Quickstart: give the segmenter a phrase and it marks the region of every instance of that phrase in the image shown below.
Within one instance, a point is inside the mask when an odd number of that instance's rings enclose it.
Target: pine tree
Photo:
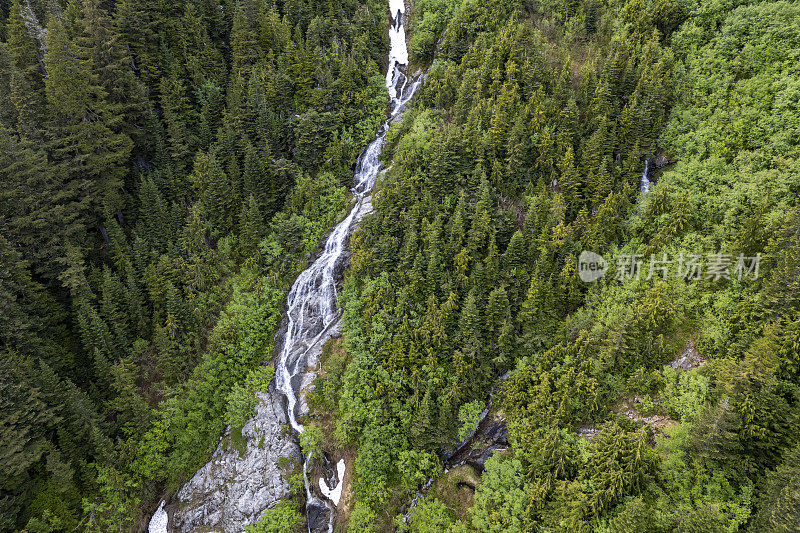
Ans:
[[[543,274],[544,267],[540,264],[532,276],[526,297],[521,306],[518,318],[522,335],[525,343],[529,349],[536,350],[544,346],[544,341],[551,333],[557,319],[555,308],[555,303],[552,298],[552,285],[549,277]]]
[[[412,427],[412,436],[418,446],[424,449],[429,447],[436,442],[437,435],[435,431],[438,411],[436,401],[437,395],[434,389],[433,380],[429,379],[426,386],[424,395],[417,411],[416,422]]]
[[[108,370],[109,361],[119,354],[118,346],[112,336],[107,324],[100,315],[92,302],[85,297],[79,297],[74,304],[84,350],[90,355],[94,365],[95,376],[99,384],[107,381],[110,376],[104,371]]]
[[[515,355],[516,341],[515,334],[511,319],[507,318],[503,323],[501,327],[497,342],[498,346],[497,354],[492,361],[495,366],[501,369],[507,368],[512,361]]]
[[[132,358],[122,358],[111,367],[112,382],[111,386],[114,393],[111,400],[107,403],[106,407],[113,417],[115,428],[114,433],[121,435],[126,438],[138,438],[147,430],[150,420],[150,409],[146,401],[139,392],[136,382],[137,374],[137,368]],[[141,341],[137,341],[140,345],[145,343]]]
[[[5,186],[0,189],[0,214],[8,221],[4,226],[7,237],[15,243],[30,262],[35,273],[49,280],[57,278],[61,270],[61,261],[65,254],[65,245],[69,242],[79,242],[85,239],[84,226],[80,217],[80,201],[85,193],[82,182],[76,181],[61,181],[54,176],[44,151],[34,149],[31,142],[0,127],[0,178]]]
[[[509,310],[509,303],[508,296],[504,287],[495,287],[489,294],[486,310],[486,328],[490,334],[498,334],[506,319],[507,314]]]
[[[481,321],[480,314],[478,308],[478,298],[477,291],[473,288],[468,294],[464,302],[459,323],[459,337],[463,344],[477,335],[480,327]]]
[[[235,70],[245,79],[249,78],[251,68],[260,60],[260,50],[256,28],[252,22],[258,22],[255,3],[247,0],[237,0],[233,17],[233,25],[231,33],[232,63]]]
[[[160,22],[155,11],[153,4],[145,0],[120,0],[117,6],[114,23],[122,39],[130,51],[133,67],[151,87],[162,75],[162,67],[159,63],[158,27]]]
[[[447,257],[452,258],[460,251],[464,243],[465,236],[466,212],[466,194],[462,191],[460,195],[453,214],[449,220],[446,247],[447,253]]]
[[[201,146],[207,149],[211,144],[213,140],[223,116],[225,102],[223,89],[213,81],[207,80],[198,90],[198,97],[201,109],[200,114],[199,138]]]
[[[141,133],[147,118],[148,106],[146,101],[145,90],[130,67],[132,60],[120,38],[119,31],[100,0],[86,0],[81,3],[80,26],[83,32],[75,38],[79,56],[88,60],[92,73],[105,93],[108,103],[108,113],[122,117],[114,129],[115,133],[123,133],[132,139],[136,139],[138,144],[142,142]]]
[[[124,299],[127,309],[128,320],[131,325],[131,330],[133,336],[146,337],[146,330],[148,326],[145,305],[146,305],[145,298],[141,285],[137,279],[135,271],[132,265],[124,269],[126,273],[124,291]]]
[[[202,206],[198,205],[194,205],[190,209],[182,234],[181,239],[182,248],[188,256],[198,258],[208,251],[209,245],[207,235],[207,227],[202,215]]]
[[[168,208],[164,197],[152,178],[143,178],[138,187],[138,199],[139,225],[137,229],[138,235],[145,239],[149,245],[160,250],[164,248],[170,237],[169,229]]]
[[[495,154],[498,159],[502,159],[505,155],[506,148],[508,145],[508,138],[509,132],[513,123],[512,118],[515,114],[518,104],[519,98],[518,89],[516,83],[508,82],[502,86],[502,90],[498,96],[491,122],[490,129],[491,144]]]
[[[34,37],[30,34],[23,17],[23,9],[27,11],[26,16],[30,18],[31,14],[27,5],[22,6],[22,0],[14,0],[11,4],[8,20],[6,27],[7,43],[12,70],[10,76],[10,99],[14,106],[18,120],[18,130],[34,141],[40,138],[38,132],[44,120],[46,109],[46,103],[44,89],[44,64],[43,60],[46,47],[43,31]]]
[[[4,497],[0,503],[0,528],[11,530],[19,528],[18,521],[24,515],[36,482],[35,470],[45,454],[52,449],[52,444],[48,442],[47,435],[59,422],[55,408],[46,404],[38,387],[33,384],[27,371],[31,367],[24,364],[24,360],[12,353],[4,353],[0,360],[0,384],[4,393],[0,396],[0,437],[4,445],[0,448],[0,456],[4,469],[0,487],[4,493]]]
[[[232,227],[233,205],[232,189],[227,175],[222,168],[214,154],[209,154],[205,168],[200,169],[201,175],[197,175],[198,168],[196,162],[194,179],[201,182],[199,200],[209,221],[211,222],[214,233],[218,235],[226,235]]]
[[[176,165],[176,169],[179,173],[188,166],[191,155],[197,146],[199,139],[195,134],[193,126],[198,123],[196,113],[192,107],[187,95],[185,85],[174,71],[171,75],[162,77],[160,84],[161,104],[166,125],[170,153]]]
[[[167,281],[165,293],[165,306],[167,327],[173,339],[186,333],[188,326],[188,316],[182,296],[180,292],[171,281]]]
[[[527,106],[523,112],[517,115],[514,125],[511,130],[508,143],[505,175],[515,182],[513,188],[517,190],[527,182],[530,171],[529,156],[532,150],[530,139],[531,137],[528,128],[530,121],[530,106]]]
[[[130,138],[123,133],[118,133],[121,119],[107,100],[107,95],[92,71],[90,60],[80,55],[80,50],[61,21],[54,17],[48,26],[47,41],[48,50],[45,59],[48,74],[45,85],[48,102],[51,111],[48,126],[48,150],[60,169],[61,178],[85,183],[87,193],[84,206],[84,217],[88,225],[96,225],[98,216],[118,210],[120,206],[120,193],[127,171],[126,167],[132,146]],[[64,18],[72,11],[76,10],[75,4],[70,4]]]
[[[446,129],[434,138],[431,148],[432,155],[429,162],[430,188],[437,197],[445,196],[455,190],[459,182],[459,176],[462,164],[459,143],[461,135],[460,129],[451,127]]]
[[[503,268],[508,272],[518,269],[524,268],[526,263],[526,256],[527,246],[525,241],[525,237],[520,230],[516,230],[510,239],[509,244],[503,257]]]
[[[486,257],[484,261],[484,268],[483,277],[485,285],[484,286],[484,294],[497,284],[500,278],[500,273],[499,269],[500,265],[500,260],[499,256],[494,232],[491,233]]]
[[[764,490],[760,493],[757,505],[758,510],[752,522],[752,531],[790,531],[796,527],[796,517],[800,515],[800,446],[796,446],[784,453],[784,458],[781,463],[776,469],[765,473]]]
[[[176,50],[179,64],[186,69],[186,73],[192,87],[198,87],[209,81],[219,84],[223,84],[227,74],[227,67],[223,53],[218,49],[219,41],[228,38],[228,22],[223,20],[222,6],[216,5],[216,15],[210,14],[215,8],[214,4],[218,4],[216,0],[204,0],[205,5],[199,7],[192,3],[186,4],[179,26],[176,30],[171,30],[171,33],[178,33],[180,51]],[[201,14],[198,9],[205,8]],[[215,22],[208,23],[208,19]]]
[[[123,285],[118,276],[106,267],[103,271],[103,279],[101,287],[100,314],[112,333],[111,337],[113,338],[115,353],[123,353],[129,344],[131,339],[128,320],[121,304],[125,301],[125,291]]]
[[[566,201],[567,205],[573,209],[577,209],[582,199],[582,185],[580,175],[575,167],[573,147],[569,145],[558,163],[559,174],[558,183]]]
[[[484,246],[489,233],[490,217],[488,210],[479,210],[477,205],[476,210],[471,223],[468,238],[468,251],[474,256],[483,251]]]
[[[239,219],[240,228],[239,231],[239,246],[240,252],[244,257],[248,257],[252,255],[265,233],[263,217],[260,210],[257,202],[254,196],[250,194],[247,204],[242,207],[241,213]]]

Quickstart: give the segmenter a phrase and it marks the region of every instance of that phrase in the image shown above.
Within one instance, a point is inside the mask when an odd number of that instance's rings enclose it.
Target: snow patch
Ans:
[[[164,509],[165,501],[162,500],[159,507],[150,520],[148,529],[148,533],[167,533],[168,517],[167,513]]]
[[[325,480],[321,477],[319,480],[320,489],[323,495],[334,503],[334,505],[338,506],[340,500],[343,487],[343,478],[346,468],[344,459],[340,459],[337,464],[337,474],[338,482],[336,486],[332,489],[329,488]]]
[[[391,15],[393,19],[397,16],[398,10],[401,14],[405,14],[405,0],[389,0],[390,10]]]
[[[407,65],[409,56],[406,41],[406,36],[403,25],[401,23],[396,27],[390,28],[389,33],[391,47],[390,60],[395,60],[398,64]]]

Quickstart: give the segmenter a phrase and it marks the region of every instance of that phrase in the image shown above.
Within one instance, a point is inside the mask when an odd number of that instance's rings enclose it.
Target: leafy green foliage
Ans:
[[[498,532],[502,531],[515,532],[522,532],[524,528],[524,511],[527,504],[527,493],[529,489],[526,483],[521,462],[517,460],[501,460],[498,456],[494,456],[487,461],[482,481],[476,492],[474,506],[470,511],[472,528],[477,531]]]
[[[263,366],[255,370],[251,370],[246,377],[243,385],[236,383],[229,394],[227,400],[226,422],[235,429],[240,431],[246,421],[253,417],[253,411],[257,403],[257,399],[254,393],[263,392],[267,390],[275,372],[274,368],[270,366]]]
[[[479,399],[465,404],[460,407],[458,415],[459,421],[462,425],[459,429],[458,436],[459,441],[466,439],[474,433],[478,426],[484,407],[483,403]]]
[[[435,533],[444,531],[448,531],[449,527],[453,524],[452,512],[443,504],[435,499],[423,498],[411,513],[411,525],[409,529],[410,533]]]
[[[306,425],[300,436],[300,444],[304,455],[312,459],[315,459],[321,457],[322,449],[323,432],[321,427],[317,425]]]
[[[246,526],[246,533],[297,533],[305,522],[304,518],[291,503],[284,501],[279,503],[274,508],[266,510],[256,523],[252,525]]]
[[[420,484],[442,473],[443,458],[474,429],[490,391],[507,420],[511,450],[488,461],[469,513],[426,497],[412,514],[410,531],[683,531],[790,530],[797,512],[796,452],[800,434],[800,258],[798,192],[800,8],[792,2],[720,0],[416,0],[410,14],[410,50],[414,67],[430,64],[424,84],[404,117],[389,130],[374,210],[351,239],[351,268],[340,294],[344,355],[331,359],[315,400],[333,415],[336,443],[355,448],[350,530],[383,531]],[[227,424],[239,431],[273,375],[267,366],[286,290],[324,234],[347,209],[352,165],[385,116],[385,4],[374,1],[159,2],[78,0],[64,3],[14,0],[3,7],[0,56],[0,241],[0,363],[3,473],[0,477],[0,530],[129,530],[162,493],[174,491],[211,452]],[[763,254],[758,279],[684,280],[646,276],[581,284],[575,269],[584,250],[613,255],[650,254]],[[301,528],[302,475],[294,474],[293,501],[266,512],[254,531],[288,531]],[[665,366],[691,342],[708,362],[702,369],[676,370]],[[321,426],[309,425],[301,442],[311,455],[320,453]],[[637,191],[646,159],[650,160],[651,193]],[[626,400],[636,395],[638,412],[628,411]]]

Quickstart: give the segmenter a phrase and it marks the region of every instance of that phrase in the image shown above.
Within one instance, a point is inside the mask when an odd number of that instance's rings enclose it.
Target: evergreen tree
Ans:
[[[247,0],[238,0],[235,4],[231,37],[232,56],[233,68],[237,70],[240,75],[245,78],[249,77],[250,71],[254,65],[258,62],[260,55],[257,32],[258,12],[255,3]]]
[[[14,0],[11,4],[5,29],[7,47],[11,62],[10,83],[10,99],[15,109],[18,122],[18,130],[30,138],[36,140],[40,138],[38,132],[44,120],[46,107],[44,88],[45,69],[43,58],[47,46],[44,39],[45,31],[40,31],[32,36],[25,19],[32,19],[29,4],[22,5],[22,0]],[[33,32],[41,29],[31,24]],[[14,124],[6,124],[8,128]]]
[[[54,17],[48,26],[47,39],[48,50],[45,59],[48,74],[45,84],[51,119],[48,124],[48,151],[57,163],[59,177],[66,182],[73,181],[84,184],[86,196],[81,198],[81,205],[87,225],[95,224],[99,215],[117,210],[121,200],[119,196],[127,171],[126,166],[132,146],[130,138],[125,133],[117,133],[121,118],[107,100],[107,95],[92,71],[90,59],[82,56],[81,51],[62,22]],[[77,9],[73,3],[69,5],[65,19],[71,10]]]
[[[241,254],[246,257],[252,254],[261,240],[265,232],[264,228],[263,217],[254,196],[250,195],[247,205],[242,207],[241,213],[239,217],[240,222],[239,239],[239,243]]]
[[[171,75],[162,77],[159,89],[161,96],[161,107],[163,111],[169,145],[170,153],[177,166],[176,170],[180,172],[188,166],[192,154],[197,145],[198,140],[193,127],[197,122],[196,114],[187,95],[183,82],[174,71]]]

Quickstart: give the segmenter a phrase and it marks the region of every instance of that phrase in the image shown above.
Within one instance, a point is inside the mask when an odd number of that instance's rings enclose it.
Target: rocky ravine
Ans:
[[[389,33],[391,46],[386,84],[391,103],[389,116],[357,161],[352,190],[354,202],[347,217],[334,227],[327,237],[321,252],[296,279],[287,298],[283,325],[277,336],[275,382],[265,394],[260,393],[255,415],[245,426],[242,433],[246,440],[246,449],[242,455],[228,445],[228,439],[223,438],[212,458],[175,495],[169,505],[161,505],[150,521],[150,533],[209,531],[239,532],[286,496],[289,488],[278,466],[279,457],[292,457],[299,461],[307,472],[308,460],[303,457],[291,432],[284,432],[283,427],[287,422],[298,436],[304,430],[299,420],[309,412],[304,397],[316,376],[322,344],[338,333],[340,311],[337,304],[337,290],[349,256],[347,249],[349,238],[363,217],[372,212],[371,191],[381,171],[380,156],[389,127],[394,121],[401,120],[407,105],[424,79],[424,73],[408,76],[406,70],[408,59],[405,36],[406,8],[404,0],[389,0],[391,27]],[[321,486],[305,475],[306,511],[310,531],[332,533],[334,514],[344,470],[328,466]]]

